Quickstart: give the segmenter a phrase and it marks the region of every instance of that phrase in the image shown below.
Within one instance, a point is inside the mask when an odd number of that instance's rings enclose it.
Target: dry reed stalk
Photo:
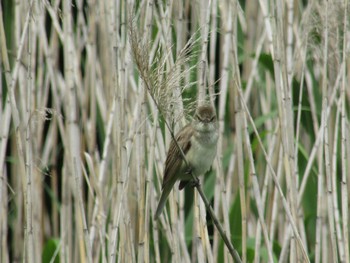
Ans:
[[[1,236],[0,243],[1,261],[7,263],[5,262],[10,262],[8,251],[9,251],[9,248],[7,240],[8,230],[8,222],[7,217],[8,211],[7,198],[8,194],[7,187],[8,182],[7,181],[7,172],[3,171],[2,170],[0,181],[0,211],[1,215],[0,220],[1,224],[0,225],[0,230]]]
[[[211,5],[210,14],[209,50],[208,59],[209,66],[208,69],[208,88],[209,98],[214,98],[215,94],[214,87],[216,83],[215,76],[216,54],[218,34],[217,29],[218,28],[217,23],[218,15],[217,0],[213,0]],[[215,214],[219,215],[220,201],[223,203],[224,195],[220,195],[224,191],[223,186],[223,180],[224,176],[223,172],[222,167],[218,161],[214,164],[216,168],[217,178],[215,185],[214,195],[218,197],[223,196],[222,198],[215,198],[213,206]],[[215,228],[213,235],[212,250],[214,255],[218,254],[220,236],[217,230]],[[220,141],[221,139],[220,137],[218,145],[217,155],[221,155],[222,151],[220,149],[221,145]],[[229,230],[228,224],[228,220],[224,220],[225,228],[227,230]]]
[[[267,245],[268,255],[268,260],[273,263],[272,246],[272,245],[269,239],[267,227],[264,218],[264,206],[263,201],[266,200],[261,198],[261,197],[258,180],[256,170],[255,171],[254,159],[253,154],[251,150],[251,144],[249,136],[248,129],[247,121],[243,114],[241,114],[241,119],[242,117],[241,121],[244,123],[244,127],[241,128],[245,130],[244,131],[246,148],[248,149],[248,155],[250,162],[250,174],[252,178],[253,189],[257,206],[259,217],[259,224],[262,228],[263,233],[265,242],[266,247]],[[241,106],[238,107],[240,107],[238,111],[239,112],[243,111],[242,110]],[[237,104],[240,105],[240,104],[237,100]]]
[[[24,121],[22,122],[27,123],[25,130],[25,162],[26,168],[25,177],[26,181],[25,192],[26,216],[26,228],[27,234],[26,238],[27,254],[27,261],[30,263],[37,261],[39,257],[39,253],[34,253],[39,251],[38,246],[41,245],[37,242],[33,241],[39,239],[36,235],[37,229],[34,221],[37,217],[33,200],[35,200],[33,194],[34,196],[33,188],[35,188],[35,182],[33,172],[33,144],[32,140],[33,138],[32,131],[33,125],[32,127],[31,115],[34,113],[32,97],[31,91],[33,90],[33,87],[31,79],[33,78],[32,66],[32,55],[35,56],[35,52],[32,46],[32,40],[35,36],[32,29],[32,19],[28,19],[28,38],[27,42],[28,48],[28,62],[27,85],[19,86],[23,88],[26,86],[29,89],[20,91],[21,94],[26,97],[25,107]],[[29,16],[33,16],[33,10],[34,6],[29,6]],[[34,3],[32,1],[31,5]]]
[[[347,174],[350,170],[349,153],[350,150],[349,145],[349,134],[347,130],[349,131],[349,125],[345,124],[350,122],[346,121],[348,120],[345,108],[346,106],[345,93],[347,76],[346,75],[346,57],[349,52],[349,47],[348,42],[346,38],[344,38],[343,45],[343,52],[342,56],[343,60],[343,63],[341,67],[342,74],[341,91],[340,99],[341,99],[341,135],[341,166],[342,170],[341,175],[341,193],[342,225],[342,234],[344,242],[344,247],[345,253],[344,257],[346,263],[350,261],[349,245],[349,241],[348,216],[348,181]],[[348,27],[347,18],[347,8],[344,8],[344,20],[343,24],[344,28],[344,32],[347,32]],[[345,6],[347,6],[349,2],[345,1]],[[346,162],[348,163],[348,167],[346,166]]]
[[[293,217],[294,222],[298,223],[297,210],[298,201],[297,203],[298,176],[295,170],[294,147],[294,131],[292,105],[291,98],[292,100],[291,88],[288,81],[285,67],[283,66],[286,60],[283,42],[283,16],[281,3],[276,3],[276,31],[273,44],[275,49],[274,63],[275,81],[277,96],[281,129],[283,147],[287,187],[287,197],[290,204],[291,213]],[[290,253],[292,262],[304,260],[307,255],[304,247],[300,249],[293,238],[291,241]],[[302,244],[301,238],[298,242]]]
[[[205,4],[200,5],[199,10],[200,13],[199,16],[201,39],[201,44],[200,61],[198,64],[198,85],[197,102],[199,106],[203,101],[208,101],[207,89],[208,77],[207,79],[208,65],[207,55],[208,49],[208,41],[210,21],[210,17],[212,6],[212,1],[208,0]],[[199,261],[204,261],[205,258],[210,262],[213,262],[213,259],[208,236],[208,231],[206,219],[206,210],[204,209],[204,205],[202,201],[199,197],[197,191],[195,191],[194,205],[199,209],[195,209],[195,217],[194,224],[197,224],[194,228],[193,237],[194,240],[199,240],[194,242],[197,246],[197,251],[193,251],[192,262],[195,258],[193,257],[197,254]],[[209,97],[209,101],[213,104],[213,98]],[[205,257],[205,253],[207,256]]]
[[[266,205],[266,209],[273,210],[268,212],[272,215],[270,215],[270,229],[269,238],[271,239],[271,243],[274,238],[274,234],[273,227],[275,220],[276,213],[274,213],[277,207],[276,202],[272,202],[272,207],[268,204],[266,199],[267,197],[268,190],[272,191],[271,190],[271,186],[269,189],[269,184],[270,180],[269,171],[266,166],[265,171],[264,179],[261,197],[262,203],[261,202],[262,207],[262,211],[264,211]],[[268,153],[270,163],[272,163],[275,158],[276,160],[276,155],[278,156],[279,151],[278,150],[279,145],[277,142],[277,126],[272,136],[270,143],[271,146]],[[257,223],[255,238],[256,236],[255,245],[255,251],[259,251],[261,247],[261,228],[262,226],[260,222]],[[255,254],[254,262],[259,262],[259,255]],[[246,137],[248,134],[248,126],[245,122],[246,130]],[[256,172],[252,173],[255,177]],[[276,201],[276,195],[274,195],[275,199]],[[245,140],[248,141],[248,139]],[[246,123],[246,118],[245,121]]]
[[[257,71],[258,61],[261,54],[264,43],[266,36],[266,32],[264,29],[263,31],[257,45],[255,52],[256,53],[253,61],[251,67],[250,75],[249,75],[244,95],[245,100],[248,101],[249,96],[250,98],[251,91],[253,87],[253,82],[256,77],[257,79]]]
[[[284,196],[283,192],[279,183],[275,172],[270,162],[269,162],[267,154],[255,125],[251,116],[249,112],[246,104],[244,103],[242,91],[238,89],[241,100],[243,107],[246,112],[250,122],[258,139],[260,147],[262,148],[267,164],[271,172],[272,178],[277,189],[282,199],[282,203],[286,213],[289,220],[296,239],[299,242],[300,248],[304,249],[303,248],[300,237],[298,233],[296,225],[292,218],[292,216],[290,210],[288,206],[288,203]],[[306,254],[306,251],[303,251],[303,255],[305,260],[309,260]]]
[[[246,205],[244,177],[243,152],[243,137],[242,133],[243,129],[242,108],[237,95],[234,97],[236,98],[234,103],[236,107],[235,111],[236,113],[236,142],[237,160],[239,184],[240,200],[241,204],[242,218],[242,250],[243,248],[242,254],[242,258],[243,262],[246,262],[246,241],[247,229],[246,231],[247,224],[246,209]],[[238,94],[237,90],[237,86],[234,93],[235,94]]]
[[[274,186],[273,189],[273,193],[271,213],[270,232],[271,241],[272,243],[274,239],[278,240],[282,237],[278,234],[281,233],[286,229],[280,229],[279,233],[275,234],[276,231],[279,223],[278,221],[280,218],[279,211],[283,209],[281,209],[281,205],[278,198],[278,191],[276,186]],[[283,164],[282,151],[282,145],[280,145],[279,144],[277,152],[278,152],[277,156],[277,163],[276,172],[278,181],[281,183],[282,171]],[[277,237],[274,236],[276,235]]]
[[[217,35],[218,33],[216,29],[217,29],[217,0],[212,0],[212,2],[210,12],[210,27],[211,29],[209,33],[210,35],[209,39],[210,43],[209,48],[209,65],[208,70],[209,74],[208,81],[208,89],[210,97],[214,96],[215,92],[214,91],[214,86],[216,81],[215,78],[215,69],[216,57],[217,39]]]
[[[335,261],[337,257],[336,242],[334,232],[335,232],[334,223],[334,211],[332,199],[333,192],[334,190],[332,186],[331,174],[330,151],[329,146],[328,123],[326,119],[326,110],[328,106],[328,81],[327,77],[328,65],[328,37],[329,33],[328,29],[330,26],[328,22],[328,3],[325,3],[326,13],[326,17],[324,31],[324,47],[323,51],[324,62],[322,72],[323,70],[322,93],[323,96],[322,101],[322,119],[321,126],[324,126],[323,140],[322,141],[324,145],[323,147],[324,151],[325,175],[326,188],[327,204],[328,220],[329,224],[330,244],[331,248],[330,260]]]
[[[294,38],[293,34],[294,16],[294,0],[290,0],[286,2],[287,8],[287,12],[286,10],[287,16],[287,33],[286,54],[286,62],[287,80],[288,86],[291,87],[292,85],[293,69],[294,65],[293,60],[293,54]]]
[[[157,92],[158,91],[157,86],[153,87],[156,82],[152,81],[148,75],[149,73],[148,67],[149,68],[147,61],[144,56],[148,54],[146,50],[141,50],[137,36],[133,29],[131,32],[131,39],[132,37],[131,43],[133,46],[133,53],[135,61],[138,66],[139,71],[146,86],[146,90],[148,90],[151,96],[153,101],[157,104],[158,109],[163,113],[166,112],[166,108],[161,107],[158,103],[160,102]],[[220,227],[217,220],[214,216],[213,212],[200,187],[197,185],[197,189],[206,205],[207,209],[209,209],[212,217],[217,227],[221,228]],[[239,257],[237,253],[233,248],[226,236],[223,234],[223,230],[221,229],[220,232],[224,239],[225,244],[229,246],[231,255],[239,261]],[[169,123],[165,122],[169,131],[170,129]],[[173,218],[174,215],[174,210],[171,209],[171,214]],[[172,135],[173,139],[174,137],[173,133]],[[182,60],[177,60],[180,61]]]
[[[317,199],[317,209],[316,230],[315,251],[315,263],[320,262],[321,256],[321,248],[322,228],[324,214],[322,210],[323,188],[323,179],[322,172],[323,174],[322,155],[322,149],[323,143],[319,148],[317,157],[319,166],[318,178],[317,191],[318,192]]]
[[[244,143],[244,137],[243,133],[244,128],[244,119],[242,107],[240,100],[239,101],[238,91],[241,87],[241,82],[238,57],[238,48],[237,44],[238,36],[238,13],[239,5],[237,0],[233,6],[233,33],[231,37],[232,45],[230,51],[232,57],[233,65],[233,72],[232,76],[234,84],[231,84],[231,90],[235,98],[233,103],[235,108],[235,121],[237,138],[237,154],[238,172],[239,190],[241,206],[242,224],[242,258],[243,262],[247,261],[248,217],[249,209],[247,206],[247,199],[245,187],[244,172],[244,153],[243,149]]]
[[[22,122],[15,98],[15,85],[20,74],[20,63],[24,46],[25,38],[26,38],[31,17],[31,10],[26,13],[26,17],[24,27],[21,35],[21,39],[18,43],[18,48],[16,61],[12,75],[9,73],[11,72],[10,68],[8,54],[7,56],[6,40],[3,23],[2,10],[1,11],[1,17],[0,34],[2,46],[2,60],[4,64],[5,73],[9,95],[8,94],[11,107],[12,116],[15,127],[17,148],[20,166],[19,173],[22,177],[22,187],[25,189],[31,183],[31,177],[25,175],[27,170],[25,166],[24,153],[24,147],[27,145],[23,145],[23,135],[24,123]],[[24,242],[27,253],[26,257],[29,262],[34,262],[33,232],[32,219],[32,211],[31,188],[27,191],[25,190],[25,199],[31,203],[26,202],[24,207],[26,212],[26,226]],[[18,23],[16,29],[19,33],[19,27]],[[33,1],[31,1],[30,6],[32,5]],[[21,202],[18,203],[20,206]],[[17,11],[19,7],[15,10]]]
[[[336,181],[337,169],[336,164],[337,160],[338,150],[337,141],[339,140],[338,135],[339,137],[339,130],[340,124],[339,126],[340,110],[340,99],[337,104],[337,109],[335,123],[334,127],[335,127],[334,131],[333,146],[333,150],[331,164],[331,181],[332,189],[334,189],[332,197],[333,197],[332,205],[334,210],[334,221],[336,233],[336,238],[340,261],[345,261],[344,256],[345,250],[343,242],[342,232],[340,222],[340,213],[338,205],[337,197],[339,194],[337,185]]]
[[[5,166],[6,147],[8,142],[8,135],[10,126],[11,114],[10,103],[7,99],[7,102],[3,104],[1,100],[0,105],[0,118],[2,121],[2,127],[0,131],[0,214],[0,218],[1,226],[0,224],[1,238],[0,240],[1,244],[0,253],[2,262],[10,262],[9,253],[9,247],[7,239],[8,233],[8,223],[7,216],[9,212],[8,204],[9,194],[13,194],[13,191],[8,181],[8,172]],[[1,4],[0,7],[0,29],[1,57],[2,62],[0,66],[0,70],[4,70],[4,67],[7,67],[9,71],[9,65],[7,55],[6,45],[6,41],[3,22],[3,14]],[[10,82],[11,76],[8,71],[5,71],[5,81]],[[3,92],[0,88],[0,98],[3,98]],[[0,81],[0,86],[4,85],[1,79]]]
[[[223,149],[224,130],[225,126],[224,120],[227,98],[229,89],[228,81],[230,76],[229,67],[229,63],[233,58],[229,56],[231,49],[231,42],[233,31],[233,20],[232,16],[234,16],[233,12],[231,12],[232,8],[233,10],[232,3],[228,2],[226,4],[221,6],[221,10],[224,21],[227,21],[223,30],[223,49],[220,55],[221,60],[220,85],[219,87],[220,91],[218,101],[218,116],[219,130],[220,136],[218,142],[218,147],[217,151],[220,159],[222,155]],[[231,237],[230,225],[229,220],[227,216],[223,216],[224,224],[226,233]],[[227,210],[227,206],[224,205],[226,200],[223,200],[222,203],[223,214],[225,214],[225,207]],[[217,174],[218,176],[223,177],[223,172],[218,169]],[[225,250],[225,256],[226,260],[229,260],[227,250]],[[217,187],[216,194],[218,190],[221,192],[221,188]],[[242,260],[245,261],[244,252],[243,255]],[[244,203],[244,198],[240,200]],[[242,228],[245,229],[245,227]],[[242,250],[245,251],[245,249]]]
[[[80,143],[81,142],[80,129],[78,125],[78,115],[77,110],[79,105],[77,105],[78,99],[78,92],[75,80],[75,75],[76,69],[74,68],[76,56],[77,55],[73,38],[72,12],[70,3],[65,2],[63,6],[63,32],[65,40],[64,45],[64,69],[65,75],[66,93],[68,97],[67,117],[68,125],[67,125],[69,145],[67,156],[69,160],[68,167],[69,181],[74,185],[73,189],[74,205],[79,212],[75,214],[75,219],[78,227],[77,228],[79,252],[80,252],[79,257],[82,261],[92,262],[92,254],[91,245],[89,241],[88,234],[87,218],[86,218],[82,194],[82,175],[80,151],[81,146]]]
[[[2,74],[0,87],[0,260],[7,263],[16,260],[38,261],[47,250],[46,245],[53,240],[56,244],[51,261],[58,255],[62,262],[91,261],[160,262],[171,257],[173,261],[233,261],[214,227],[213,233],[202,202],[196,195],[194,210],[195,219],[187,214],[189,206],[184,193],[175,191],[170,199],[170,213],[162,216],[158,224],[152,220],[164,167],[167,146],[171,138],[151,97],[144,92],[144,87],[131,56],[127,17],[130,12],[139,23],[145,46],[149,51],[144,58],[152,73],[162,76],[151,80],[162,87],[171,86],[164,94],[173,93],[164,118],[178,131],[193,108],[188,99],[199,87],[200,97],[205,97],[207,85],[210,100],[216,102],[220,124],[220,143],[214,167],[217,179],[204,180],[204,189],[215,180],[211,190],[214,211],[219,217],[229,238],[241,246],[243,259],[251,260],[251,250],[255,252],[254,263],[278,258],[279,262],[306,260],[318,262],[336,260],[349,261],[348,198],[349,187],[347,173],[350,169],[348,108],[350,93],[346,86],[348,75],[348,1],[298,3],[294,1],[276,2],[260,0],[258,5],[218,0],[207,1],[205,5],[188,1],[75,1],[44,1],[5,1],[0,6],[0,67]],[[193,53],[184,52],[190,35],[194,35],[189,46]],[[232,220],[238,220],[243,229],[238,231]],[[243,172],[248,166],[253,176],[246,177]],[[302,257],[299,243],[307,253],[308,259]],[[153,72],[155,60],[162,67]],[[274,64],[272,70],[266,61],[270,59]],[[241,216],[233,214],[239,206]],[[242,194],[245,199],[240,205],[238,200]]]
[[[306,185],[308,179],[312,168],[312,164],[316,156],[317,151],[319,150],[320,144],[323,144],[322,143],[324,128],[325,127],[321,126],[316,134],[317,136],[315,140],[315,142],[312,148],[307,165],[305,170],[303,179],[300,185],[299,196],[298,200],[301,200],[304,193],[304,192]],[[335,102],[336,95],[337,91],[337,87],[340,85],[336,85],[331,94],[329,100],[328,105],[326,111],[326,120],[327,122],[330,116],[330,111],[331,107]],[[340,73],[337,79],[340,80]]]

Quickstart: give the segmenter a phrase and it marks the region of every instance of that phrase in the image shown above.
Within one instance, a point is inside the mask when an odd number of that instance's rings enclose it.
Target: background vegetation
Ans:
[[[350,56],[349,4],[347,0],[314,1],[290,0],[281,1],[265,0],[254,1],[218,0],[193,1],[111,0],[1,0],[0,9],[0,262],[233,262],[197,193],[189,187],[180,193],[175,186],[161,220],[154,221],[153,216],[159,196],[167,147],[171,138],[163,120],[168,120],[175,132],[185,124],[199,95],[202,99],[206,91],[215,104],[219,120],[220,134],[217,157],[210,172],[203,179],[202,186],[227,234],[244,262],[349,262],[349,203],[348,199],[350,164],[349,100]],[[160,114],[142,80],[130,39],[131,23],[140,38],[135,42],[157,93],[164,115]]]

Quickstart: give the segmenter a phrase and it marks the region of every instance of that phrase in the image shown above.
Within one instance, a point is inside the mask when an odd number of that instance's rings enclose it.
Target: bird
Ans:
[[[192,121],[182,128],[175,136],[177,143],[173,139],[170,144],[167,154],[164,171],[161,195],[154,217],[154,221],[158,219],[162,212],[166,203],[168,197],[175,183],[180,179],[179,190],[182,190],[189,182],[193,182],[193,178],[192,174],[197,177],[206,173],[210,168],[216,155],[218,136],[217,117],[214,107],[208,103],[204,103],[198,106],[192,119]],[[184,154],[186,161],[182,158]]]

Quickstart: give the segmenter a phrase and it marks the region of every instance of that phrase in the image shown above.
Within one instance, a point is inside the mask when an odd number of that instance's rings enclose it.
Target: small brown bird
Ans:
[[[183,157],[174,140],[171,141],[166,160],[162,188],[162,194],[154,217],[155,221],[160,215],[166,203],[166,201],[176,181],[180,179],[179,190],[181,190],[193,179],[191,173],[197,176],[201,175],[208,171],[216,155],[217,142],[218,138],[218,130],[215,109],[209,104],[205,104],[198,107],[196,111],[192,122],[179,131],[175,137],[178,144],[181,148],[186,158],[188,165],[183,161]]]

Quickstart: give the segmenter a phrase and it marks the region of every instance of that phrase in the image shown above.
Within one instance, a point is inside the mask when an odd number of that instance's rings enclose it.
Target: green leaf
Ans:
[[[42,254],[42,261],[43,263],[47,263],[51,262],[58,263],[60,262],[59,250],[59,246],[60,240],[58,239],[52,238],[47,241],[44,247]]]
[[[258,130],[259,128],[264,126],[267,120],[272,119],[273,121],[278,114],[277,109],[266,114],[260,116],[255,119],[254,122],[256,129]],[[253,128],[251,124],[249,124],[248,129],[249,134],[252,134],[254,132]]]
[[[274,75],[274,69],[272,57],[270,54],[265,53],[261,53],[260,57],[259,58],[259,64],[265,68],[270,72],[273,77]]]
[[[242,227],[241,212],[240,198],[239,191],[238,191],[236,195],[236,197],[230,209],[230,213],[229,215],[230,221],[230,225],[232,238],[232,242],[235,248],[236,247],[241,246]]]

